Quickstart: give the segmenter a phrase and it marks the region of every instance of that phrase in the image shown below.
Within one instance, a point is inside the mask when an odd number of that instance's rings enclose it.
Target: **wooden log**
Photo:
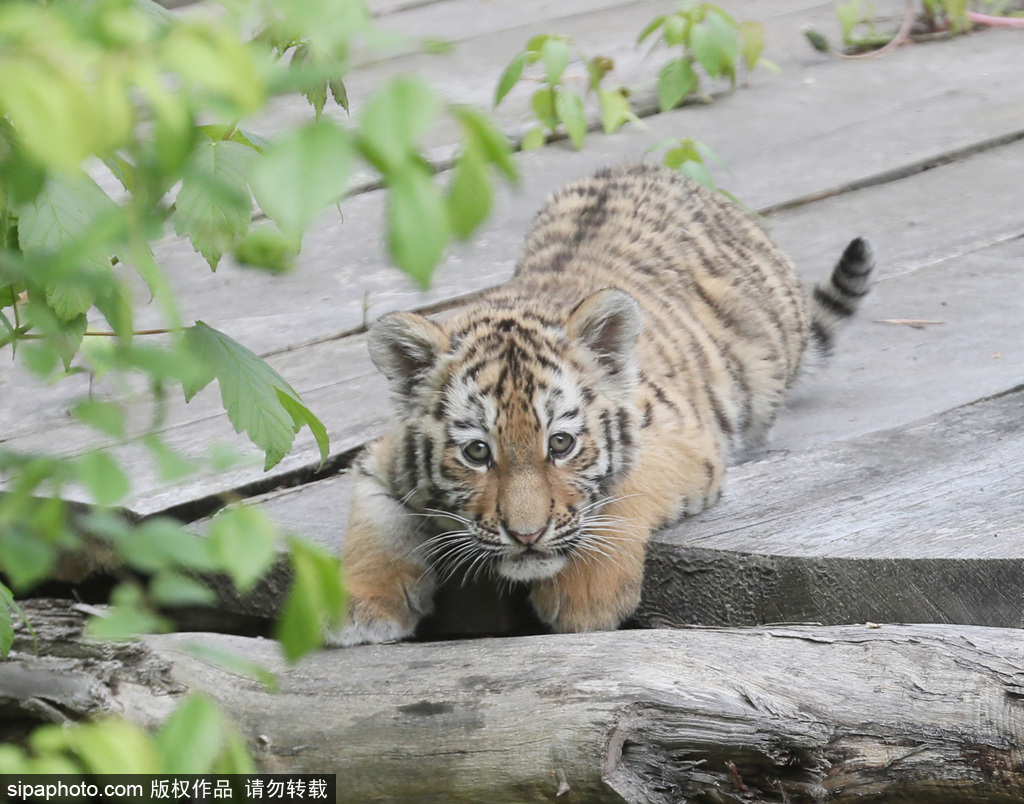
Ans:
[[[147,638],[133,648],[108,648],[98,661],[96,645],[70,641],[65,613],[63,657],[16,654],[0,668],[0,726],[7,730],[17,719],[64,718],[114,711],[145,725],[157,724],[186,689],[205,692],[234,717],[265,770],[338,773],[338,802],[680,802],[912,802],[923,804],[1018,801],[1024,794],[1024,642],[1021,631],[933,625],[660,630],[363,647],[316,653],[294,667],[284,665],[273,642],[236,637],[180,634]],[[190,641],[226,649],[262,663],[279,675],[278,694],[188,653]]]

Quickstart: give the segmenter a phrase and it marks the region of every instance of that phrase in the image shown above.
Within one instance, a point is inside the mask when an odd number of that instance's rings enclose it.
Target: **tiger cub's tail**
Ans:
[[[862,238],[856,238],[849,243],[829,277],[818,283],[813,290],[810,308],[812,341],[819,355],[826,358],[832,351],[836,333],[856,312],[862,300],[869,291],[871,274],[874,267],[874,257],[869,243]]]

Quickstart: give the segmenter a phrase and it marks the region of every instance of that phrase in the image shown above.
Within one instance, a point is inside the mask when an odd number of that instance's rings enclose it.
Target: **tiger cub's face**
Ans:
[[[638,420],[631,396],[636,378],[631,354],[641,328],[641,314],[632,296],[608,289],[587,298],[563,321],[534,311],[490,306],[475,307],[448,321],[443,328],[420,316],[398,313],[383,317],[370,332],[370,355],[389,379],[398,425],[390,481],[395,497],[408,499],[408,505],[436,515],[440,531],[421,548],[443,575],[493,570],[509,580],[528,581],[556,575],[572,553],[598,558],[606,551],[616,525],[603,518],[601,509],[632,462]]]

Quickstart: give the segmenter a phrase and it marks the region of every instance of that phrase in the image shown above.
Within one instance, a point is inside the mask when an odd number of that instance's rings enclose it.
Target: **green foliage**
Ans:
[[[638,38],[638,45],[657,33],[657,41],[672,49],[679,49],[682,54],[663,65],[658,75],[658,94],[660,109],[664,111],[677,107],[688,97],[699,92],[701,85],[700,70],[711,79],[727,79],[734,87],[741,66],[750,72],[758,66],[773,67],[761,57],[763,46],[763,28],[760,23],[750,22],[738,23],[720,7],[709,3],[694,4],[682,2],[674,13],[656,17],[642,30]]]
[[[844,0],[836,5],[836,14],[841,26],[842,40],[845,47],[856,49],[881,47],[892,38],[891,34],[877,31],[875,23],[876,12],[873,4],[868,0]]]
[[[13,622],[16,615],[31,631],[31,626],[24,612],[16,602],[10,589],[0,582],[0,660],[6,660],[14,641],[14,631]]]
[[[626,122],[639,122],[628,100],[629,92],[623,87],[603,87],[602,82],[614,68],[612,60],[604,56],[588,57],[573,48],[571,37],[554,34],[541,34],[530,39],[523,50],[516,54],[500,76],[494,99],[496,107],[524,77],[524,69],[538,64],[540,87],[532,93],[530,104],[539,125],[529,130],[521,143],[524,150],[539,147],[562,129],[578,151],[582,147],[588,128],[585,109],[585,94],[596,93],[604,133],[612,133]],[[582,64],[586,77],[586,87],[582,94],[570,89],[566,71],[572,61]]]
[[[723,168],[725,164],[709,146],[702,142],[688,138],[682,139],[667,139],[659,141],[647,149],[647,153],[664,149],[663,162],[666,166],[680,172],[685,176],[698,182],[708,188],[724,194],[732,200],[736,200],[733,196],[719,188],[707,168],[708,160]]]
[[[290,553],[293,581],[274,634],[281,642],[286,658],[294,660],[322,643],[324,631],[336,629],[340,623],[344,592],[338,585],[339,571],[338,560],[315,546],[293,540]]]
[[[374,171],[387,190],[386,246],[397,265],[424,286],[453,238],[469,238],[492,208],[495,174],[513,182],[517,176],[507,139],[481,112],[450,105],[416,78],[398,77],[379,86],[357,116],[350,118],[346,81],[351,51],[372,52],[382,40],[361,0],[292,0],[263,4],[227,2],[217,14],[172,16],[150,0],[92,0],[86,4],[13,0],[0,4],[0,359],[15,359],[47,384],[83,372],[117,387],[149,386],[152,403],[149,423],[104,397],[81,400],[70,413],[87,431],[79,445],[58,445],[62,454],[0,450],[0,657],[8,656],[21,612],[14,600],[48,578],[69,554],[91,554],[124,570],[104,615],[89,622],[90,635],[118,639],[169,628],[168,609],[212,602],[202,577],[222,573],[245,593],[286,549],[296,578],[277,635],[292,659],[319,645],[324,626],[338,623],[345,602],[336,560],[283,535],[257,510],[236,505],[218,514],[204,538],[163,517],[133,523],[118,512],[132,497],[138,465],[122,463],[123,447],[141,443],[156,478],[169,482],[218,466],[217,455],[183,455],[163,437],[167,395],[179,387],[187,401],[216,379],[229,421],[264,453],[267,469],[283,459],[301,428],[309,427],[323,460],[330,454],[326,429],[286,380],[254,353],[207,323],[189,321],[151,244],[171,230],[186,238],[212,271],[228,256],[240,265],[280,272],[292,268],[307,226],[343,199],[358,166]],[[242,744],[201,701],[187,706],[152,743],[122,724],[102,723],[59,731],[39,729],[23,748],[0,747],[0,769],[139,771],[161,767],[153,756],[171,757],[163,767],[178,772],[249,768]],[[421,148],[423,137],[443,114],[455,119],[463,136],[461,149],[447,187],[436,180]],[[245,127],[276,95],[303,93],[312,106],[309,120],[266,140]],[[133,288],[141,277],[162,320],[152,331],[136,332]],[[97,181],[99,165],[111,175]]]
[[[871,0],[843,0],[835,5],[836,15],[840,25],[844,55],[856,54],[881,48],[887,45],[897,37],[901,39],[909,29],[909,20],[900,33],[879,30],[877,12]],[[928,32],[949,32],[953,34],[962,34],[972,29],[973,24],[968,15],[969,0],[922,0],[921,10],[917,13],[909,3],[906,14],[913,17],[916,25]],[[802,29],[813,48],[829,54],[833,51],[826,37],[809,24]],[[1000,0],[984,0],[998,14],[1003,13],[1005,6]]]
[[[74,415],[111,446],[137,439],[148,449],[157,477],[178,480],[203,463],[179,454],[159,436],[167,390],[180,385],[187,400],[216,379],[230,423],[264,452],[266,469],[283,459],[300,428],[309,427],[324,461],[330,451],[326,429],[286,380],[246,347],[204,322],[187,323],[150,244],[170,228],[188,239],[213,270],[228,253],[239,263],[277,271],[290,269],[306,229],[321,212],[342,200],[357,162],[377,171],[388,190],[387,243],[394,260],[424,286],[452,238],[468,238],[491,210],[493,174],[517,178],[507,140],[482,113],[448,105],[417,79],[400,77],[380,85],[357,119],[342,122],[325,114],[329,98],[348,111],[345,82],[350,50],[379,42],[365,6],[357,0],[296,0],[262,8],[269,16],[253,25],[257,10],[231,3],[219,17],[173,17],[148,0],[98,0],[89,4],[11,2],[0,6],[0,342],[46,382],[76,372],[140,376],[150,382],[155,402],[151,426],[129,428],[119,405],[96,399],[77,405]],[[119,559],[151,576],[119,589],[110,615],[94,631],[122,637],[134,628],[166,628],[155,606],[199,602],[207,597],[189,573],[225,571],[244,588],[266,567],[277,542],[266,522],[249,532],[259,545],[235,568],[224,555],[190,547],[170,556],[157,543],[181,547],[195,538],[166,521],[131,527],[118,519],[77,521],[61,498],[73,493],[102,511],[130,499],[133,481],[117,450],[104,447],[67,459],[46,455],[0,454],[0,474],[9,493],[0,499],[0,563],[12,588],[20,594],[47,577],[64,551],[81,549],[84,537],[100,540]],[[269,141],[242,127],[272,96],[301,91],[313,105],[313,119]],[[440,188],[419,147],[423,135],[442,113],[453,115],[464,135],[451,184]],[[155,345],[135,332],[130,275],[141,275],[163,316],[162,339]],[[253,517],[233,510],[218,521],[211,545],[236,544]],[[89,159],[102,161],[122,187],[110,195],[82,168]],[[12,608],[0,605],[0,647],[8,641]],[[340,609],[340,594],[316,594],[326,600]],[[254,197],[269,221],[252,214]],[[259,30],[249,42],[240,31]]]
[[[125,721],[114,719],[71,725],[45,725],[33,731],[23,747],[11,744],[0,745],[0,774],[32,774],[45,773],[78,774],[254,773],[255,768],[241,736],[214,704],[199,695],[185,699],[161,727],[152,735]]]
[[[236,432],[245,432],[253,443],[265,453],[265,469],[271,469],[290,451],[295,435],[306,424],[316,438],[322,462],[328,457],[329,446],[326,428],[301,402],[294,390],[274,369],[252,352],[226,335],[200,321],[184,331],[184,345],[201,369],[183,384],[186,402],[216,378],[219,385],[223,406]]]

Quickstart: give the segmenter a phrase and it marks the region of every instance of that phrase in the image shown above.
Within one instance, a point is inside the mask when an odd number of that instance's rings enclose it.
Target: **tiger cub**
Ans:
[[[868,288],[873,261],[866,241],[852,240],[831,275],[807,298],[794,268],[753,218],[729,201],[669,169],[630,163],[570,184],[551,196],[533,221],[514,278],[439,323],[412,313],[387,313],[369,331],[369,354],[388,380],[394,416],[389,431],[362,454],[353,468],[353,503],[343,554],[349,597],[348,624],[328,639],[336,646],[408,638],[431,608],[437,584],[457,572],[488,572],[500,579],[530,584],[530,599],[539,617],[558,633],[617,628],[640,601],[646,545],[652,532],[683,515],[696,514],[718,498],[727,452],[765,437],[808,349],[828,353],[837,324],[852,315]]]

